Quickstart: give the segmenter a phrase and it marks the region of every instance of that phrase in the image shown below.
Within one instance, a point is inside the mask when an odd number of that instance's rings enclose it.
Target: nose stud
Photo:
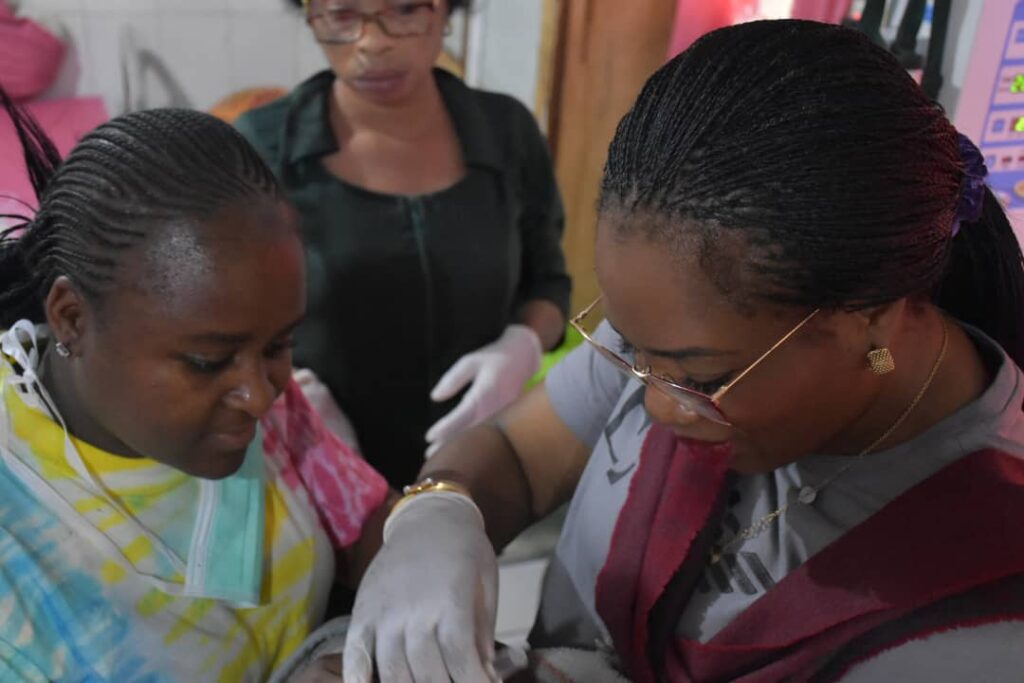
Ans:
[[[231,396],[237,400],[247,404],[251,399],[251,392],[248,387],[239,387],[231,392]]]

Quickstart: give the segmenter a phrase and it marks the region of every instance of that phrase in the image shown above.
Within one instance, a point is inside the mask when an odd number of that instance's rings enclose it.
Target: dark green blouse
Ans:
[[[560,245],[564,216],[546,144],[530,112],[511,97],[472,89],[440,69],[434,74],[462,146],[467,175],[454,186],[427,196],[397,196],[371,192],[338,179],[325,168],[321,159],[339,149],[327,116],[334,74],[328,71],[313,76],[285,98],[244,115],[236,125],[271,165],[302,217],[308,260],[308,319],[297,335],[296,365],[311,368],[324,381],[356,429],[365,456],[395,487],[413,481],[423,461],[425,429],[458,403],[432,404],[428,391],[458,358],[496,339],[526,301],[547,299],[567,314],[571,286]]]

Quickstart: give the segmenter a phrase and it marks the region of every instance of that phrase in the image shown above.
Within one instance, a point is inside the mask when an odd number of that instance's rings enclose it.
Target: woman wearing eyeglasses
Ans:
[[[474,90],[435,67],[449,14],[468,5],[464,0],[310,0],[302,4],[313,34],[321,44],[332,68],[308,79],[286,98],[243,116],[237,126],[271,164],[302,217],[309,260],[309,315],[297,338],[296,363],[314,371],[352,422],[365,455],[396,486],[413,481],[427,451],[514,401],[539,366],[542,351],[556,346],[564,330],[570,288],[560,244],[564,216],[545,143],[529,111],[510,97]]]
[[[998,201],[986,185],[983,159],[887,52],[852,30],[809,22],[753,22],[710,33],[651,77],[610,146],[601,195],[595,258],[605,320],[588,308],[573,321],[590,341],[549,374],[545,385],[437,454],[387,520],[384,545],[361,586],[344,654],[345,682],[362,683],[375,667],[383,681],[493,679],[494,552],[530,522],[572,498],[566,526],[549,570],[531,643],[538,680],[727,681],[921,681],[1014,680],[1024,668],[1024,420],[1024,327],[1024,278],[1020,249]]]

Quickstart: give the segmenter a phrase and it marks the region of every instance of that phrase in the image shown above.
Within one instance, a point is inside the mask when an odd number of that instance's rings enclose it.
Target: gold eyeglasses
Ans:
[[[332,44],[350,44],[359,41],[363,34],[367,22],[375,22],[386,35],[395,38],[410,37],[424,35],[430,30],[437,7],[436,0],[430,1],[411,2],[407,0],[387,0],[385,8],[375,12],[364,12],[358,9],[357,3],[352,0],[304,0],[307,20],[318,42]]]
[[[731,424],[720,407],[721,399],[737,384],[775,351],[792,337],[820,312],[820,309],[815,310],[800,322],[745,369],[712,394],[707,394],[679,384],[667,377],[654,374],[649,366],[641,368],[594,339],[582,326],[583,321],[601,301],[600,297],[569,321],[570,323],[597,352],[627,377],[639,381],[648,387],[655,388],[674,400],[687,412],[726,426]]]

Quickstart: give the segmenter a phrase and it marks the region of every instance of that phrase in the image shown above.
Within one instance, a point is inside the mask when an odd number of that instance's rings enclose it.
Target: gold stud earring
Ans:
[[[872,372],[878,375],[885,375],[895,370],[895,361],[893,356],[888,348],[884,347],[879,349],[874,349],[867,354],[868,361]]]

